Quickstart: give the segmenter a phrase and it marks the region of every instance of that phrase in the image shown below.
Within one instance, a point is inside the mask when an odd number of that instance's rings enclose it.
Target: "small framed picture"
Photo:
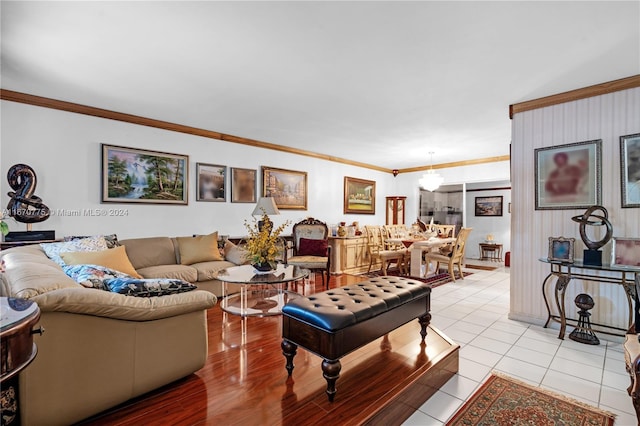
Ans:
[[[491,197],[475,197],[475,216],[503,216],[503,196],[493,196]]]
[[[225,184],[226,170],[226,166],[200,163],[196,163],[196,200],[199,201],[222,202],[226,201],[226,188]]]
[[[612,265],[622,267],[627,267],[640,268],[640,238],[622,238],[614,237],[612,245]]]
[[[587,141],[550,147],[535,149],[535,210],[585,209],[593,205],[601,204],[602,160],[602,140]]]
[[[548,260],[550,261],[568,263],[574,263],[574,250],[575,238],[553,237],[549,237],[549,247]]]
[[[236,203],[256,203],[256,198],[257,170],[253,169],[231,168],[231,202]]]
[[[620,137],[621,171],[622,208],[640,208],[640,133]]]

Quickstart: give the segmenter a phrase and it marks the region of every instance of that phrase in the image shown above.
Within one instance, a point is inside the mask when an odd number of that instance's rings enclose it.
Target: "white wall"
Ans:
[[[444,185],[468,183],[473,182],[510,181],[509,161],[464,166],[441,169],[435,171],[444,177]],[[413,173],[400,174],[394,178],[396,195],[402,195],[407,196],[407,208],[406,212],[407,216],[406,221],[410,224],[414,222],[419,213],[419,194],[420,190],[418,182],[425,172],[411,172]]]
[[[466,191],[466,227],[474,228],[469,236],[467,244],[466,253],[467,258],[480,258],[479,244],[484,242],[488,234],[493,234],[495,243],[503,244],[503,250],[502,257],[504,261],[505,252],[510,251],[511,246],[510,241],[511,215],[509,212],[508,206],[511,201],[511,190],[489,190],[478,191]],[[503,196],[503,216],[475,216],[475,197],[492,197],[494,196]]]
[[[597,139],[603,139],[602,205],[607,208],[614,230],[614,236],[640,237],[640,208],[621,209],[619,136],[640,132],[640,87],[595,97],[516,114],[512,123],[512,198],[512,256],[511,279],[511,317],[542,323],[547,316],[541,293],[541,284],[549,271],[548,265],[539,262],[538,258],[548,256],[548,236],[576,237],[576,255],[581,258],[584,247],[580,238],[578,224],[571,221],[571,217],[583,213],[583,209],[571,210],[535,211],[534,150],[538,148]],[[573,300],[580,291],[588,293],[595,299],[592,321],[624,328],[627,324],[627,301],[621,286],[586,282],[575,280],[568,287],[566,298],[566,308],[573,316],[576,309]],[[610,250],[610,244],[605,247],[605,259]]]
[[[0,204],[6,208],[9,188],[5,176],[9,167],[21,161],[35,168],[39,181],[36,192],[52,210],[63,209],[127,209],[128,217],[69,217],[53,215],[48,221],[34,225],[34,229],[54,229],[57,235],[100,233],[116,233],[122,238],[163,235],[175,236],[211,232],[215,230],[234,236],[245,235],[243,221],[250,218],[255,204],[196,202],[195,197],[195,162],[201,162],[246,168],[260,169],[262,165],[308,172],[308,211],[282,211],[282,215],[272,218],[277,225],[288,219],[295,222],[311,215],[332,224],[343,220],[349,222],[357,220],[362,224],[383,224],[385,220],[385,195],[396,195],[395,183],[391,174],[290,154],[240,145],[174,132],[11,102],[2,101]],[[148,149],[189,155],[189,206],[100,203],[101,143]],[[376,215],[343,215],[343,179],[344,175],[377,181]],[[25,225],[9,220],[10,230],[25,230]],[[262,184],[260,176],[258,184],[258,195]]]

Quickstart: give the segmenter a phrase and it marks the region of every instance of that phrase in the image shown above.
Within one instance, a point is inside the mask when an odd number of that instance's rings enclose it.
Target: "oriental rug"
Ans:
[[[487,381],[477,390],[448,422],[446,426],[505,425],[515,426],[522,425],[551,426],[556,425],[576,426],[581,425],[606,426],[613,426],[615,415],[592,406],[544,389],[527,384],[505,375],[493,372]]]

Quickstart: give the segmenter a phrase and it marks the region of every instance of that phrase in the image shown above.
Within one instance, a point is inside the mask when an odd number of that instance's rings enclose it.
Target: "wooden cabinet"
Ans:
[[[334,237],[330,237],[329,242],[332,248],[331,253],[332,257],[331,262],[331,274],[360,274],[368,271],[370,261],[367,245],[367,238],[363,236],[357,237],[348,237],[344,238]],[[374,263],[372,270],[380,269],[380,264]]]
[[[403,196],[387,196],[386,199],[386,225],[405,225],[405,206],[407,197]]]

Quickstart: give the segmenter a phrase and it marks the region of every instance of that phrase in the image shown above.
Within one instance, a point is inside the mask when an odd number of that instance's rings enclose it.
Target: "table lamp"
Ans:
[[[266,221],[262,220],[258,221],[258,228],[261,232],[266,222],[271,223],[269,219],[268,215],[279,215],[280,213],[273,197],[261,197],[255,207],[252,213],[252,216],[261,215],[267,215]],[[271,229],[274,227],[271,225]]]

